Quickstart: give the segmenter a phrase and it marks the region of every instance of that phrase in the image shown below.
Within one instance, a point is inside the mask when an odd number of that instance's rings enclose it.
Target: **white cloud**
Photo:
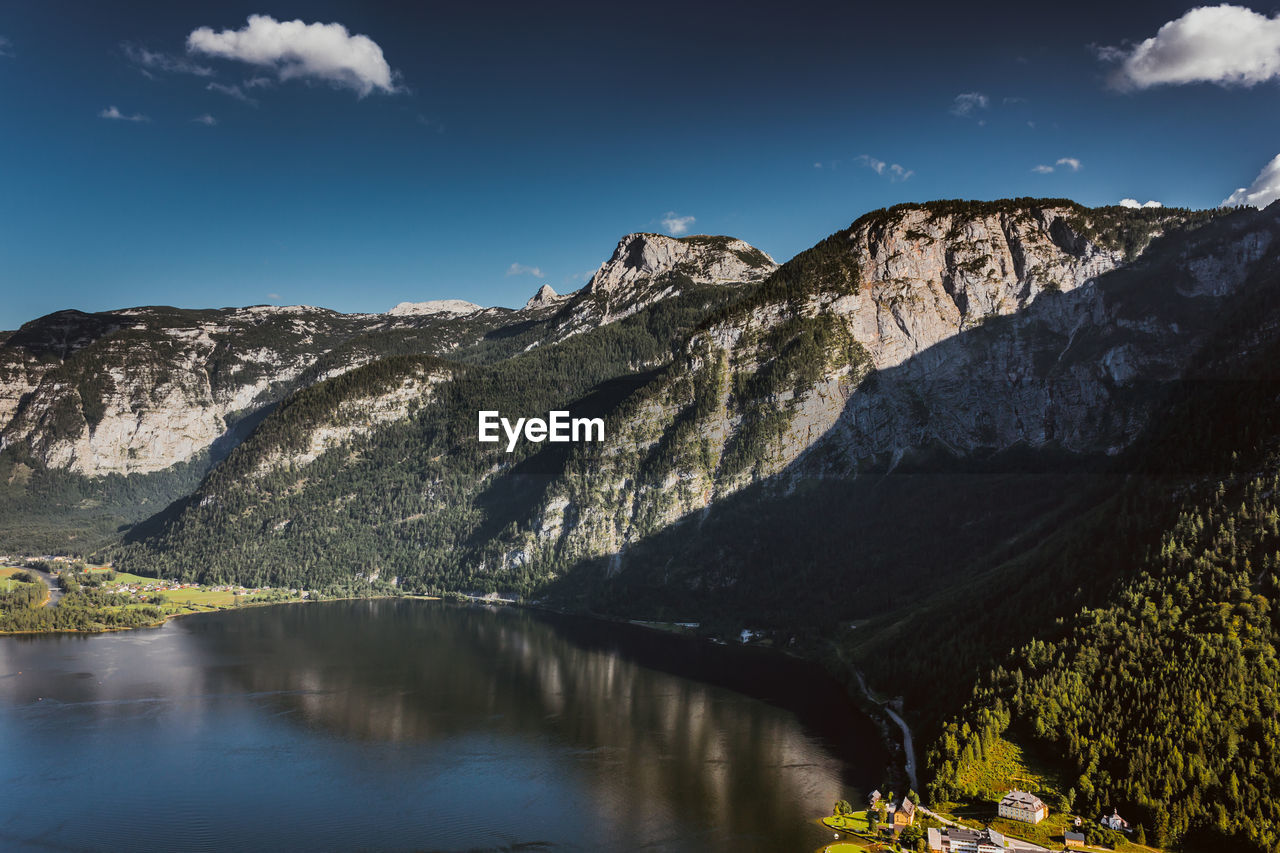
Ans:
[[[914,171],[895,163],[891,164],[877,158],[864,154],[856,158],[856,162],[869,168],[879,175],[886,176],[893,182],[905,181],[914,175]]]
[[[209,126],[217,125],[217,119],[210,114],[206,113],[192,119],[192,122]]]
[[[275,301],[279,301],[281,298],[280,294],[276,293],[271,293],[267,295],[269,300]]]
[[[247,104],[254,106],[258,106],[258,101],[245,93],[239,85],[231,85],[212,82],[205,86],[207,90],[221,93]]]
[[[365,35],[353,35],[341,24],[304,23],[300,20],[280,21],[265,15],[251,15],[243,29],[217,32],[208,27],[200,27],[189,34],[187,41],[188,51],[274,69],[280,80],[313,78],[326,81],[335,86],[354,89],[362,98],[375,90],[396,93],[395,74],[386,61],[378,44]]]
[[[99,117],[104,119],[129,121],[134,122],[147,122],[151,120],[147,116],[137,113],[131,115],[127,115],[120,112],[116,106],[112,105],[107,108],[100,111]]]
[[[1249,187],[1238,189],[1222,202],[1222,206],[1252,206],[1260,208],[1265,207],[1280,198],[1280,155],[1276,155],[1261,171]]]
[[[1038,174],[1050,174],[1055,172],[1057,167],[1061,167],[1069,169],[1073,172],[1079,171],[1082,167],[1082,163],[1079,159],[1070,157],[1058,158],[1054,165],[1040,164],[1033,167],[1031,171]]]
[[[661,222],[664,228],[668,230],[672,235],[677,236],[681,235],[687,232],[690,225],[696,222],[696,217],[692,216],[677,216],[674,211],[668,211],[664,216]]]
[[[126,57],[148,76],[152,76],[147,70],[157,70],[166,72],[191,74],[202,77],[209,77],[213,75],[213,69],[206,66],[199,65],[183,57],[175,57],[163,53],[150,51],[140,46],[127,42],[122,42],[120,46]]]
[[[15,55],[12,49],[12,42],[6,37],[0,35],[0,57],[13,57]]]
[[[506,276],[525,275],[531,275],[538,278],[542,278],[543,274],[540,268],[536,266],[530,266],[513,262],[507,270]]]
[[[1124,198],[1119,201],[1119,206],[1136,209],[1145,208],[1160,208],[1164,206],[1161,202],[1150,200],[1144,203],[1139,203],[1136,199],[1130,198]]]
[[[969,92],[957,95],[954,99],[950,111],[954,115],[961,117],[971,117],[977,110],[986,110],[989,106],[989,97],[981,92]]]
[[[1156,35],[1130,48],[1104,47],[1097,49],[1101,60],[1120,63],[1111,78],[1112,86],[1123,89],[1143,89],[1158,85],[1176,85],[1205,82],[1227,85],[1251,86],[1280,76],[1280,16],[1269,18],[1246,7],[1223,4],[1218,6],[1193,8],[1182,16],[1161,26]]]

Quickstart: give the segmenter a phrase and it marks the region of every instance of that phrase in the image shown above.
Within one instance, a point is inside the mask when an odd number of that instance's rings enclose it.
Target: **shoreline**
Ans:
[[[309,599],[263,602],[253,602],[232,606],[216,606],[211,609],[172,613],[164,616],[157,622],[142,625],[105,627],[91,630],[65,629],[17,631],[0,630],[0,637],[14,636],[91,635],[139,630],[147,630],[162,627],[171,620],[183,617],[239,610],[251,607],[264,607],[345,601],[404,599],[409,600],[443,600],[438,596],[407,594],[402,595],[353,596],[328,598],[318,601]]]

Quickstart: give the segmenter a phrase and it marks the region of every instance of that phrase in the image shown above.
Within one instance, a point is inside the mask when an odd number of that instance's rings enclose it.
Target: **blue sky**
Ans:
[[[64,308],[99,310],[151,303],[194,307],[300,302],[348,311],[383,311],[400,301],[450,298],[518,307],[545,281],[561,292],[580,287],[625,233],[639,230],[734,235],[784,260],[872,209],[900,202],[958,197],[1065,196],[1093,206],[1131,198],[1192,207],[1216,206],[1240,187],[1270,187],[1259,175],[1280,151],[1279,44],[1266,8],[1227,13],[1236,43],[1213,42],[1225,24],[1184,3],[1036,5],[1023,4],[663,3],[428,4],[412,2],[43,2],[0,3],[0,238],[0,329]]]

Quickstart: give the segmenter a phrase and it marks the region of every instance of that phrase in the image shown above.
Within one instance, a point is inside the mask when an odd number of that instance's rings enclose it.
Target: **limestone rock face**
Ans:
[[[480,341],[491,330],[530,319],[524,312],[483,307],[457,298],[422,302],[403,302],[384,314],[344,314],[308,306],[268,306],[194,311],[160,307],[137,308],[94,314],[67,310],[30,322],[16,332],[0,335],[0,448],[21,447],[46,465],[90,476],[152,473],[209,454],[222,454],[243,439],[258,417],[296,390],[340,375],[396,351],[444,355]],[[667,279],[676,271],[699,283],[758,280],[775,267],[768,256],[740,241],[723,238],[672,239],[655,235],[630,235],[587,287],[563,297],[544,284],[524,308],[547,327],[530,347],[616,320],[679,291],[682,282]],[[321,435],[318,446],[332,443]]]
[[[98,316],[67,311],[26,325],[0,347],[0,446],[21,445],[49,466],[88,475],[149,473],[192,459],[226,437],[238,417],[275,401],[332,347],[343,314],[307,307],[275,308],[260,306],[253,308],[189,313],[172,309],[131,309]]]
[[[812,287],[808,298],[753,299],[751,307],[693,337],[682,369],[659,383],[630,416],[616,425],[586,475],[568,477],[548,491],[539,516],[509,552],[513,564],[617,554],[644,536],[685,518],[758,480],[786,490],[807,477],[857,477],[861,471],[892,469],[905,454],[942,449],[958,457],[1022,446],[1091,455],[1115,454],[1136,438],[1168,383],[1178,379],[1216,321],[1215,308],[1275,254],[1280,222],[1238,219],[1179,234],[1172,247],[1161,244],[1162,233],[1181,224],[1176,213],[1157,220],[1129,246],[1099,237],[1103,215],[1055,206],[950,212],[925,205],[865,218],[827,242],[845,269],[857,269],[856,287]],[[643,269],[654,255],[625,242],[597,279],[605,288],[625,286],[631,270]],[[806,335],[820,347],[782,372],[786,352]],[[789,265],[818,277],[822,261],[801,256]],[[742,447],[754,448],[743,465]]]
[[[634,233],[623,237],[609,260],[603,264],[588,283],[587,290],[594,294],[609,294],[665,273],[674,272],[686,275],[696,283],[713,284],[760,281],[778,266],[768,255],[740,240],[730,238],[701,236],[674,238],[656,234]]]
[[[465,315],[484,310],[482,306],[461,299],[443,299],[416,303],[406,302],[401,302],[386,313],[391,316],[434,315],[432,314]]]
[[[609,260],[600,267],[583,289],[575,293],[566,310],[566,318],[548,339],[559,340],[603,324],[619,320],[673,295],[689,284],[731,286],[755,283],[767,278],[778,267],[772,258],[762,251],[740,240],[717,236],[674,238],[656,234],[635,233],[622,237]]]

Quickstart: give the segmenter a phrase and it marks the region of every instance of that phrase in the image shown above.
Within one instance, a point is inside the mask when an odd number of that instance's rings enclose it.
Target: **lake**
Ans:
[[[721,646],[640,628],[522,610],[406,600],[378,600],[264,607],[183,617],[156,629],[108,634],[0,638],[0,849],[57,851],[202,850],[496,850],[814,851],[833,835],[813,822],[840,797],[856,803],[880,781],[888,760],[875,727],[816,666],[760,650]]]

